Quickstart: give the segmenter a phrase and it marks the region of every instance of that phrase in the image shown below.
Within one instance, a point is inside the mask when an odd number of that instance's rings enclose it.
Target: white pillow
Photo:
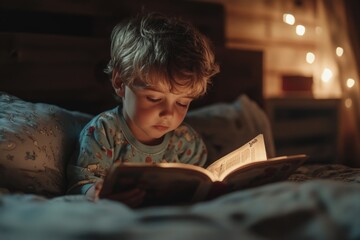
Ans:
[[[249,99],[246,95],[241,95],[237,100],[232,103],[223,103],[215,104],[195,110],[189,111],[185,121],[191,125],[202,137],[208,149],[208,160],[206,165],[210,164],[214,161],[244,144],[260,133],[264,134],[264,138],[268,157],[274,157],[275,153],[273,140],[270,123],[268,118],[264,111],[253,101]]]
[[[53,105],[41,103],[35,103],[27,102],[3,92],[0,92],[0,188],[6,188],[12,191],[16,191],[39,194],[50,197],[60,195],[64,193],[66,189],[65,176],[65,167],[75,147],[75,142],[84,124],[90,120],[91,116],[83,113],[69,111]]]

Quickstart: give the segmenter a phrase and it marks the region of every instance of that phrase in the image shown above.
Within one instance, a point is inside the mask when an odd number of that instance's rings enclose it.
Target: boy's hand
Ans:
[[[99,199],[99,195],[103,185],[103,180],[99,180],[93,184],[86,192],[86,194],[85,194],[88,200],[93,201],[97,201]]]

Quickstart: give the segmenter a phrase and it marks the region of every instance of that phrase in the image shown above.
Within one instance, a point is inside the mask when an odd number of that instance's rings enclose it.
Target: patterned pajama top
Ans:
[[[85,193],[91,186],[95,182],[100,178],[104,178],[109,168],[115,161],[128,162],[154,163],[169,162],[177,162],[202,166],[204,165],[207,157],[207,151],[204,143],[200,136],[188,125],[184,123],[180,125],[177,129],[166,134],[160,144],[153,146],[146,145],[136,140],[128,126],[123,116],[121,106],[114,109],[101,113],[89,122],[80,133],[78,153],[78,157],[70,161],[67,169],[68,185],[69,183],[68,193],[74,194]]]

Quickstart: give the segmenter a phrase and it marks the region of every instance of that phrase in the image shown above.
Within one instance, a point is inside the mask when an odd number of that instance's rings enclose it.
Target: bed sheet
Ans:
[[[360,168],[353,168],[345,165],[339,164],[305,164],[297,169],[289,178],[288,180],[296,182],[301,182],[309,180],[320,179],[327,179],[337,181],[353,183],[360,183]]]
[[[49,199],[40,196],[27,194],[0,194],[0,239],[7,239],[111,239],[171,239],[300,239],[360,239],[360,188],[359,184],[327,180],[311,180],[300,183],[290,182],[283,182],[228,194],[213,200],[188,206],[153,207],[140,209],[131,209],[120,203],[108,200],[100,200],[96,203],[88,201],[81,195],[65,196]]]

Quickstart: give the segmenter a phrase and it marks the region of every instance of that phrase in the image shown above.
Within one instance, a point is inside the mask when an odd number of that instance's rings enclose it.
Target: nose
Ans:
[[[161,118],[162,117],[172,117],[174,114],[174,108],[172,104],[167,101],[165,102],[164,100],[164,104],[163,102],[160,113]]]

